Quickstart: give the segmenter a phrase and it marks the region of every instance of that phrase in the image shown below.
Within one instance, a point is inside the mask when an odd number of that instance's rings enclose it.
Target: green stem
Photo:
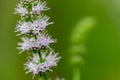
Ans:
[[[43,80],[42,77],[38,77],[40,78],[37,80]]]
[[[43,80],[43,75],[40,71],[39,73],[39,77],[38,80]]]
[[[44,73],[44,79],[47,80],[48,80],[46,73]]]
[[[42,63],[42,56],[40,51],[39,49],[38,54],[40,59],[40,63]],[[38,80],[43,80],[43,75],[40,71],[39,73],[39,77]]]
[[[40,59],[41,64],[43,60],[42,61],[42,56],[40,50],[38,52]]]
[[[42,78],[44,77],[44,80],[47,80],[48,80],[46,73],[41,73],[40,71],[39,75],[40,73],[39,77],[40,76],[38,80],[43,80]],[[40,59],[41,64],[43,61],[42,56],[40,50],[38,52]]]
[[[73,80],[81,80],[81,76],[80,69],[79,67],[74,67],[73,70]]]

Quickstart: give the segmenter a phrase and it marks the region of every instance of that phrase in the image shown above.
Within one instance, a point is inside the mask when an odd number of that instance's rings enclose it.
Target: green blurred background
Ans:
[[[73,29],[79,21],[88,16],[94,17],[96,21],[96,25],[87,38],[86,45],[87,51],[85,59],[85,63],[84,67],[81,68],[81,80],[120,80],[120,0],[46,0],[51,8],[51,10],[47,12],[47,16],[51,16],[51,21],[55,22],[56,23],[48,28],[50,34],[54,36],[52,37],[58,39],[58,43],[57,44],[53,44],[53,49],[54,47],[57,52],[59,52],[62,57],[62,59],[59,64],[58,67],[54,68],[54,72],[50,73],[47,73],[52,77],[58,76],[66,78],[66,80],[71,80],[72,72],[72,68],[69,64],[69,61],[68,61],[70,53],[68,53],[70,36]],[[18,51],[16,49],[17,43],[19,40],[19,38],[15,36],[14,29],[17,19],[18,16],[13,14],[14,13],[14,9],[18,0],[0,0],[0,80],[31,80],[31,75],[25,75],[23,68],[23,63],[26,62],[26,54],[24,54],[18,55]]]

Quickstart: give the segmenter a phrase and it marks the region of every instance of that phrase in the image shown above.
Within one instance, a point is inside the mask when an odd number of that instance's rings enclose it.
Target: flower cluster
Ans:
[[[43,11],[49,10],[50,9],[46,6],[46,2],[42,2],[41,0],[20,0],[20,1],[15,9],[15,13],[19,14],[20,15],[20,19],[17,24],[15,28],[15,32],[19,33],[16,35],[23,37],[21,38],[22,42],[19,42],[18,45],[17,49],[20,50],[20,53],[27,51],[31,57],[29,57],[28,62],[25,63],[25,70],[27,70],[26,74],[30,72],[34,74],[32,75],[36,75],[40,73],[45,73],[47,71],[53,71],[50,69],[54,66],[57,66],[57,64],[61,57],[58,56],[58,53],[55,53],[53,49],[50,46],[51,43],[55,43],[56,41],[56,39],[52,39],[52,37],[48,34],[46,33],[46,29],[48,25],[53,24],[53,22],[49,22],[49,20],[50,18],[45,15],[42,14]]]
[[[30,70],[26,73],[31,72],[34,74],[38,74],[40,72],[46,72],[47,70],[52,71],[50,68],[54,66],[57,66],[57,62],[59,61],[60,57],[58,57],[58,54],[54,54],[53,50],[52,52],[51,50],[49,54],[45,53],[47,54],[43,53],[42,54],[41,58],[42,56],[42,60],[40,59],[38,54],[33,54],[33,55],[32,59],[31,57],[29,58],[27,63],[24,65],[26,66],[25,69]],[[40,63],[40,61],[41,61],[41,62]]]
[[[49,48],[49,44],[51,43],[55,43],[57,41],[55,39],[51,39],[51,36],[47,35],[41,33],[41,34],[38,35],[37,38],[33,37],[30,38],[26,37],[22,37],[22,40],[23,42],[18,43],[19,47],[17,47],[20,51],[21,49],[20,53],[24,51],[30,51],[44,48]]]
[[[48,22],[49,18],[50,17],[45,16],[41,16],[43,17],[39,17],[36,21],[35,19],[34,22],[28,21],[30,22],[25,22],[19,21],[15,29],[17,33],[18,32],[19,32],[21,33],[17,34],[18,36],[23,34],[27,34],[31,33],[35,35],[38,34],[39,34],[40,31],[44,31],[47,26],[51,24],[53,24],[53,22]]]

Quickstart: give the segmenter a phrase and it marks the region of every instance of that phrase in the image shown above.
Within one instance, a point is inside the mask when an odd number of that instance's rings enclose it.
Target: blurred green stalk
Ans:
[[[70,49],[69,50],[71,54],[70,58],[70,62],[73,67],[73,78],[71,79],[76,80],[81,80],[81,73],[80,68],[83,64],[84,63],[84,59],[83,56],[86,51],[85,43],[86,39],[86,38],[88,35],[90,31],[91,31],[95,24],[95,22],[94,18],[90,17],[86,17],[88,18],[84,18],[82,21],[78,22],[78,23],[74,29],[73,30],[72,35],[71,33]]]
[[[81,76],[80,69],[79,67],[75,67],[74,69],[73,67],[73,80],[81,80],[81,77],[80,74]]]

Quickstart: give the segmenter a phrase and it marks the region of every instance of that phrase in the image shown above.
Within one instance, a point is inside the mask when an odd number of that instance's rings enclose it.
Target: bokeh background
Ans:
[[[70,64],[69,63],[69,55],[71,55],[68,51],[70,44],[70,39],[71,33],[73,29],[79,21],[88,16],[96,18],[95,19],[96,24],[94,28],[89,34],[85,42],[87,50],[86,51],[85,64],[81,69],[81,80],[120,80],[120,0],[46,0],[51,8],[51,10],[45,13],[49,16],[51,16],[51,21],[55,21],[55,24],[51,26],[50,25],[48,29],[50,34],[53,35],[53,38],[57,38],[58,40],[57,44],[53,44],[52,47],[58,52],[59,52],[62,57],[62,59],[59,64],[58,67],[54,68],[54,72],[50,73],[48,73],[50,77],[54,77],[58,76],[63,77],[67,80],[72,80],[72,68]],[[25,75],[23,68],[23,63],[26,62],[26,54],[24,53],[20,55],[18,55],[18,51],[16,49],[17,43],[19,39],[14,31],[14,28],[18,19],[18,15],[14,15],[14,9],[18,0],[0,0],[0,80],[31,80],[31,75]]]

